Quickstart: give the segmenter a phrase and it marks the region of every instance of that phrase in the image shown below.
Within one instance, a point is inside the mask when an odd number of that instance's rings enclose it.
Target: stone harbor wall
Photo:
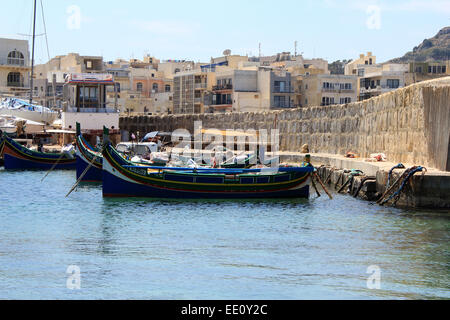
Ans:
[[[186,115],[144,116],[121,117],[120,128],[124,134],[139,132],[143,134],[153,131],[171,132],[177,129],[186,129],[194,135],[194,121],[202,121],[203,128],[214,129],[254,130],[276,128],[280,130],[280,150],[299,152],[303,144],[308,144],[312,153],[345,154],[352,151],[362,157],[367,157],[373,153],[385,153],[389,161],[421,165],[445,171],[450,171],[449,151],[450,147],[450,77],[423,82],[393,91],[369,100],[342,105],[311,107],[261,113],[200,114]]]

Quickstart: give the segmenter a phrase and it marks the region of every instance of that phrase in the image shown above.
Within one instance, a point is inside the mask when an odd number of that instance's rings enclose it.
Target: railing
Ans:
[[[216,102],[211,104],[211,106],[232,106],[232,101],[230,100],[228,100],[224,102]]]
[[[275,85],[273,93],[274,92],[275,93],[294,93],[292,89],[290,88],[284,88],[277,86],[276,87]]]
[[[7,82],[7,87],[15,87],[24,88],[24,83],[22,82]]]
[[[322,88],[322,92],[339,93],[353,93],[356,91],[353,89],[340,89],[326,88]]]
[[[293,106],[291,105],[290,105],[288,101],[281,102],[279,101],[275,101],[273,107],[276,108],[290,108]]]
[[[205,89],[207,88],[207,84],[205,83],[196,83],[195,85],[195,89]]]
[[[79,112],[77,107],[65,107],[63,112],[74,113],[117,113],[118,111],[114,108],[107,108],[109,107],[101,108],[79,108]]]
[[[4,65],[22,67],[28,67],[24,59],[14,58],[0,58],[0,65]]]
[[[219,85],[213,86],[213,91],[224,90],[231,90],[233,89],[233,85],[231,84],[227,84],[225,85]]]

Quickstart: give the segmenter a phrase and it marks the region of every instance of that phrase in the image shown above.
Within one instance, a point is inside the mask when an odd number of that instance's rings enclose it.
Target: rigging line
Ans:
[[[50,53],[49,48],[47,31],[46,26],[44,11],[43,2],[44,1],[40,0],[42,15],[44,31],[46,43],[48,60],[49,63],[51,59],[50,57]],[[52,80],[52,87],[54,102],[54,106],[56,106],[56,95],[55,82],[54,84]],[[52,78],[53,80],[53,77]]]

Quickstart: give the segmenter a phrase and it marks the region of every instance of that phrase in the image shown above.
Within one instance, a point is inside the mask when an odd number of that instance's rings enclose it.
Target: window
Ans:
[[[446,73],[446,66],[442,66],[442,73]]]
[[[137,85],[137,89],[135,89],[139,92],[142,92],[143,90],[143,84],[140,82],[138,82]]]
[[[91,60],[87,60],[86,63],[86,68],[88,69],[92,69],[93,68],[93,64]]]
[[[54,73],[52,79],[54,80],[52,80],[55,84],[57,80],[57,75],[55,74]]]
[[[369,65],[372,65],[373,63],[373,61],[371,57],[369,60]]]
[[[25,64],[25,62],[24,55],[20,52],[16,50],[14,50],[8,54],[8,64],[13,65],[17,65],[24,66]]]
[[[323,97],[322,100],[322,105],[325,106],[334,104],[334,98],[332,97],[333,98],[327,97]]]
[[[79,91],[79,98],[78,105],[79,107],[88,108],[98,108],[99,106],[99,92],[98,87],[82,87],[78,89]]]
[[[171,90],[171,86],[169,85],[165,85],[165,92],[170,92]]]
[[[7,79],[7,86],[10,87],[24,87],[24,83],[23,76],[18,72],[12,72],[8,74]]]
[[[282,92],[287,92],[286,86],[286,82],[284,81],[276,81],[275,80],[274,85],[275,92],[284,93]]]
[[[387,83],[388,88],[395,89],[399,88],[400,84],[399,83],[399,79],[389,79],[388,78]]]
[[[158,92],[158,84],[156,83],[154,83],[152,87],[153,92]]]
[[[274,96],[274,103],[275,107],[280,108],[282,108],[287,107],[286,102],[286,97],[284,96]]]

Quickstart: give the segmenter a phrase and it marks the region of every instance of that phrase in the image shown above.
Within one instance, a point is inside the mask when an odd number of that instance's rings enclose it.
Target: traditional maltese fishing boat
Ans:
[[[0,133],[0,167],[4,165],[3,154],[3,149],[5,142],[4,137],[3,139],[3,135],[4,134]]]
[[[107,144],[103,150],[103,197],[134,197],[157,198],[202,199],[249,199],[254,198],[258,199],[265,198],[309,198],[309,190],[310,176],[315,168],[307,167],[281,167],[276,171],[270,168],[264,169],[234,169],[178,168],[139,166],[123,158],[111,145]]]
[[[3,133],[1,133],[3,140],[4,139],[2,152],[5,170],[19,170],[36,169],[34,170],[66,169],[70,170],[76,168],[76,160],[70,150],[60,153],[47,153],[31,150],[23,146]]]
[[[80,125],[81,124],[77,123],[76,153],[76,166],[77,180],[81,178],[81,182],[102,182],[102,157],[101,150],[94,147],[82,136],[81,131]]]

